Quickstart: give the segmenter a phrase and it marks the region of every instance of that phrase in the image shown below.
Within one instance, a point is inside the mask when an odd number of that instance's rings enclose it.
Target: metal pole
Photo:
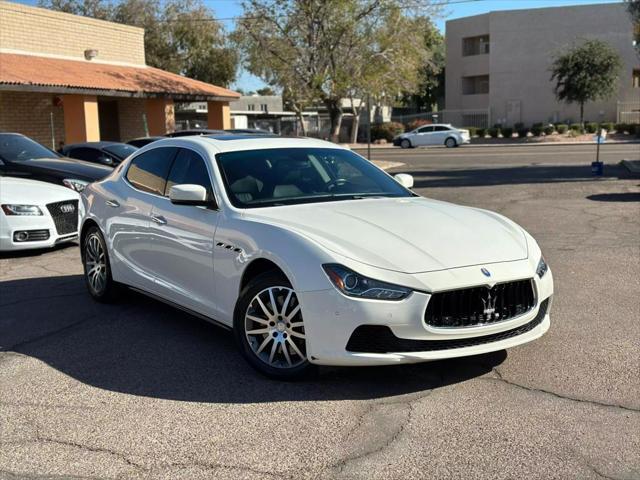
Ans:
[[[50,125],[51,131],[52,149],[55,150],[56,150],[55,139],[54,120],[54,113],[52,112],[50,112]]]
[[[371,109],[370,94],[367,94],[367,112],[368,118],[367,141],[367,157],[370,162],[371,160]]]

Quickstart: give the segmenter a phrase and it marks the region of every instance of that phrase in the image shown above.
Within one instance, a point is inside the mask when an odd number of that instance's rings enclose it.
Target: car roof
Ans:
[[[283,148],[325,148],[343,150],[349,150],[349,148],[344,146],[321,140],[305,137],[282,137],[275,135],[271,136],[263,135],[225,135],[229,138],[222,139],[215,135],[206,135],[204,136],[191,136],[163,139],[148,145],[145,149],[149,147],[154,148],[165,146],[186,146],[194,144],[215,149],[217,153],[221,153],[234,151],[257,150]]]
[[[63,149],[74,148],[103,148],[116,145],[120,145],[124,144],[120,142],[108,141],[98,141],[94,142],[85,142],[72,144],[64,145]]]

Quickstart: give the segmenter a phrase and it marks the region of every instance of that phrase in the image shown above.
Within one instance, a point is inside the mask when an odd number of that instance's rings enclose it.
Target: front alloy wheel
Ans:
[[[311,368],[307,358],[305,329],[301,307],[297,295],[287,280],[276,274],[270,273],[258,277],[252,281],[242,293],[236,311],[235,332],[245,358],[257,369],[268,376],[284,379],[298,377]]]
[[[401,148],[406,149],[413,147],[409,139],[403,139],[400,144]]]
[[[105,241],[100,231],[97,227],[91,227],[84,239],[82,250],[82,254],[86,284],[89,292],[94,299],[103,302],[109,302],[115,300],[117,287],[111,276],[110,263]]]

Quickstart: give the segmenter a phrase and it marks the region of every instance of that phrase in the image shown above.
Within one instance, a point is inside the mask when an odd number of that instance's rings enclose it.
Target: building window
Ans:
[[[267,112],[268,108],[267,104],[261,104],[261,111],[266,112]]]
[[[248,104],[247,106],[247,110],[250,111],[255,111],[255,105],[253,104]]]
[[[490,54],[490,44],[488,35],[479,36],[463,38],[462,43],[463,56],[470,56],[486,54]]]
[[[633,70],[632,79],[632,84],[633,88],[640,88],[640,69],[635,69]]]
[[[476,76],[462,77],[462,95],[489,94],[489,75],[482,75]]]

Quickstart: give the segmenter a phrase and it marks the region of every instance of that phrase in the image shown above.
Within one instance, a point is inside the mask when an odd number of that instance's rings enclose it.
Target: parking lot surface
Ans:
[[[294,478],[402,479],[413,478],[533,478],[640,479],[640,182],[616,164],[623,158],[640,157],[639,145],[605,145],[601,151],[606,164],[603,178],[593,179],[590,172],[595,146],[472,148],[374,151],[374,158],[405,163],[393,171],[413,173],[417,192],[425,196],[498,211],[524,226],[538,241],[555,276],[551,331],[534,343],[488,355],[407,366],[320,370],[319,377],[296,383],[273,382],[253,372],[237,352],[230,333],[132,292],[115,305],[96,304],[84,290],[78,246],[0,257],[0,478]]]

